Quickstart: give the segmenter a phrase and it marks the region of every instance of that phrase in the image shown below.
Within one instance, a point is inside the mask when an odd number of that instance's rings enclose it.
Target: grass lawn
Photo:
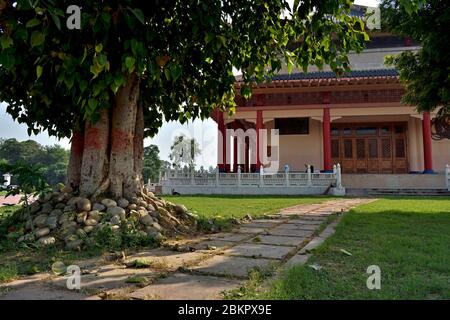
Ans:
[[[4,190],[0,190],[0,196],[5,196],[7,193],[8,192]]]
[[[225,228],[229,226],[230,218],[241,218],[248,214],[255,218],[262,217],[267,214],[274,213],[283,208],[301,204],[320,203],[330,199],[330,197],[322,196],[309,197],[307,196],[246,196],[235,195],[221,196],[207,196],[199,195],[197,196],[163,196],[168,200],[178,204],[182,204],[200,216],[200,218],[206,221],[214,218],[215,224]]]
[[[294,267],[284,272],[279,279],[271,282],[268,289],[248,290],[243,298],[292,299],[450,299],[450,198],[408,198],[390,198],[357,207],[344,217],[338,226],[335,234],[316,250],[306,265]],[[369,290],[365,284],[369,276],[366,272],[369,265],[378,265],[381,269],[381,290]],[[308,265],[317,264],[323,268],[316,271]],[[342,254],[341,249],[349,251],[353,256]]]

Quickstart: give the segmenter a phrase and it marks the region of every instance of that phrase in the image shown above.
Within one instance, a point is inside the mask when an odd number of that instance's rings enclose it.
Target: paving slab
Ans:
[[[269,222],[263,222],[255,221],[255,222],[243,224],[243,228],[260,228],[264,229],[271,228],[281,223],[284,223],[284,221],[280,221],[275,223]]]
[[[251,234],[237,233],[226,233],[224,234],[219,234],[213,239],[217,240],[233,242],[241,242],[253,236]]]
[[[232,246],[236,244],[236,242],[227,241],[219,240],[206,240],[197,243],[193,243],[189,244],[189,246],[194,248],[197,250],[205,250],[209,252],[214,253],[215,250],[220,250],[225,249]]]
[[[277,224],[285,222],[288,220],[287,218],[283,219],[276,218],[278,219],[272,218],[274,219],[261,219],[253,220],[253,222],[257,222],[268,223]]]
[[[301,254],[312,251],[313,250],[320,246],[326,239],[321,237],[315,237],[304,247],[299,251],[299,254]]]
[[[289,230],[309,231],[314,231],[319,228],[320,224],[318,225],[303,224],[295,223],[297,224],[291,223],[286,223],[269,230],[270,234],[274,230],[284,229]]]
[[[147,268],[126,268],[115,265],[108,269],[103,268],[100,272],[83,275],[82,273],[80,282],[81,286],[81,290],[87,290],[87,292],[96,293],[114,289],[122,288],[134,285],[127,283],[127,280],[134,277],[144,278],[150,281],[159,277],[160,273],[154,271]],[[67,290],[67,282],[68,276],[54,278],[51,282],[56,287]]]
[[[317,227],[321,225],[321,224],[325,222],[323,221],[310,220],[306,219],[299,218],[297,219],[291,219],[285,223],[290,224],[294,224],[309,225]]]
[[[326,221],[327,217],[316,216],[306,215],[302,215],[297,219],[300,219],[304,221],[309,221],[324,222]],[[293,220],[296,220],[294,219],[290,219],[286,221],[288,223]]]
[[[296,225],[283,225],[270,230],[269,231],[269,235],[287,236],[298,237],[309,237],[314,234],[314,230],[302,230],[298,228],[292,227],[289,226],[298,226]]]
[[[69,290],[63,290],[52,288],[44,284],[34,284],[7,291],[0,295],[0,300],[101,300],[96,296],[92,296],[81,293],[77,291]]]
[[[37,283],[40,283],[46,280],[51,278],[54,274],[46,273],[42,273],[33,275],[23,277],[19,279],[4,283],[0,284],[0,292],[8,290],[17,289],[26,286],[31,286]]]
[[[311,255],[312,254],[296,254],[290,259],[289,259],[285,265],[287,267],[291,267],[299,265],[303,265],[307,262]]]
[[[253,243],[252,244],[248,243],[249,244],[240,244],[226,250],[223,250],[225,254],[236,256],[241,256],[258,258],[275,259],[282,259],[294,249],[293,247],[283,246],[278,246],[261,244]]]
[[[222,298],[222,293],[236,288],[240,285],[240,281],[230,279],[190,274],[176,273],[153,284],[138,290],[130,294],[130,297],[134,299],[151,300],[159,299],[164,300],[210,300]]]
[[[306,239],[306,237],[299,237],[285,236],[265,235],[261,235],[246,241],[249,243],[257,243],[273,245],[291,246],[295,247],[301,245]]]
[[[173,271],[179,268],[194,264],[200,261],[209,257],[209,255],[203,252],[178,252],[163,248],[145,251],[144,251],[131,255],[127,257],[126,262],[130,262],[137,259],[144,259],[150,262],[152,268],[165,271]]]
[[[238,233],[247,234],[257,234],[264,233],[266,232],[266,228],[259,228],[245,227],[241,227],[235,231]]]
[[[330,216],[330,214],[317,213],[312,212],[308,213],[307,213],[301,217],[315,217],[326,218]]]
[[[199,273],[229,277],[244,278],[248,278],[248,273],[254,269],[264,269],[269,268],[275,263],[275,260],[265,259],[260,258],[260,259],[249,258],[232,256],[221,255],[217,255],[212,258],[202,262],[199,264],[190,268],[190,270]]]

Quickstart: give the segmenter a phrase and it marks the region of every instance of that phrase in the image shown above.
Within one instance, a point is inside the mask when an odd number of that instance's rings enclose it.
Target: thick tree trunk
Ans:
[[[137,108],[139,85],[136,75],[132,75],[124,86],[119,89],[116,96],[112,119],[111,142],[111,148],[109,172],[109,176],[111,183],[110,190],[115,197],[119,197],[123,195],[130,197],[134,184],[134,137],[136,124]]]
[[[81,170],[80,194],[84,196],[89,196],[93,195],[104,181],[107,175],[109,143],[109,133],[110,123],[109,110],[105,109],[101,111],[99,122],[93,124],[88,121],[86,123],[83,156]]]
[[[138,106],[136,121],[136,125],[134,138],[133,142],[134,150],[134,180],[132,188],[135,188],[134,192],[139,193],[142,189],[144,183],[143,178],[144,156],[144,114],[142,106]]]
[[[66,185],[71,187],[74,189],[78,189],[80,184],[81,174],[81,169],[83,153],[84,145],[84,130],[77,130],[79,131],[74,131],[72,136],[71,143],[70,158],[68,166],[67,175]]]
[[[78,154],[81,148],[82,159],[80,163],[79,188],[81,196],[96,198],[102,194],[107,193],[115,198],[124,197],[130,199],[142,192],[143,182],[142,173],[143,161],[144,117],[142,108],[138,106],[139,88],[139,80],[136,75],[131,75],[125,85],[119,89],[115,98],[114,105],[111,110],[104,109],[101,113],[100,120],[94,124],[86,121],[83,144],[76,144],[76,140],[72,139],[71,163],[76,163]],[[71,175],[71,181],[77,181],[76,172],[70,165],[67,173]]]

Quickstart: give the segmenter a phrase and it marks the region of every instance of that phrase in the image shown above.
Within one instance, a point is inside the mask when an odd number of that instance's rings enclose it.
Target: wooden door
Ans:
[[[332,160],[334,164],[340,163],[342,168],[342,173],[407,173],[409,168],[408,159],[406,132],[407,128],[406,123],[377,124],[371,123],[366,125],[362,124],[343,124],[333,125],[331,132]]]

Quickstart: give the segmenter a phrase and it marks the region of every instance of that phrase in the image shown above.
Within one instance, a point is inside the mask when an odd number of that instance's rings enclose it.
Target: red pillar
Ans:
[[[431,127],[431,123],[430,116],[429,112],[424,112],[423,115],[422,125],[423,137],[424,160],[424,172],[422,173],[434,173],[433,169],[432,158],[432,150]]]
[[[215,117],[218,124],[218,161],[219,171],[221,172],[225,172],[226,168],[226,128],[225,128],[223,112],[219,111],[221,110],[216,110],[216,114]],[[221,143],[222,141],[222,148],[220,148]],[[222,156],[220,156],[221,151],[222,152]]]
[[[261,139],[260,134],[261,129],[263,129],[263,114],[262,110],[257,110],[256,127],[256,133],[257,137],[256,144],[257,142],[256,153],[256,172],[259,172],[261,164],[260,153],[260,143]]]
[[[323,95],[323,101],[324,105],[323,110],[323,159],[324,167],[323,172],[332,172],[331,149],[331,138],[330,131],[331,133],[330,122],[329,95],[327,93]]]

